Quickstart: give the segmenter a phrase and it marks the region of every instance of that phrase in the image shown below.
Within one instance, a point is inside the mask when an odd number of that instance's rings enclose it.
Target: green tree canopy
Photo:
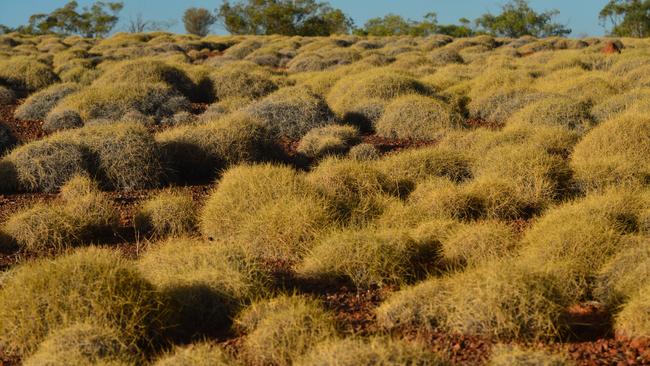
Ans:
[[[604,27],[611,25],[611,30],[609,33],[614,36],[625,37],[648,37],[650,34],[650,0],[610,0],[600,12],[599,17]]]
[[[50,33],[63,34],[78,34],[90,38],[103,37],[109,34],[119,20],[118,14],[123,9],[123,2],[107,2],[99,1],[94,3],[89,7],[84,7],[80,13],[78,10],[78,3],[75,1],[69,1],[66,5],[53,11],[48,14],[41,13],[32,15],[29,19],[28,25],[19,27],[18,31],[31,34],[46,34]]]
[[[566,36],[572,31],[564,25],[552,21],[559,14],[559,10],[550,10],[539,13],[531,8],[527,0],[512,0],[503,5],[501,14],[495,15],[488,13],[481,16],[475,22],[481,31],[498,36],[503,36],[515,38],[528,35],[537,37],[560,36]]]
[[[464,18],[460,20],[461,25],[439,25],[437,19],[436,13],[431,12],[426,14],[422,21],[416,21],[404,18],[396,14],[389,14],[383,17],[370,19],[365,23],[363,28],[355,29],[355,34],[363,35],[382,36],[402,35],[419,36],[426,36],[434,34],[446,34],[457,37],[463,37],[475,34],[469,26],[469,22]]]
[[[314,36],[325,36],[333,34],[348,34],[353,26],[353,21],[339,9],[332,8],[329,4],[318,2],[314,0],[252,0],[238,1],[232,4],[227,0],[225,0],[218,10],[218,19],[231,34],[245,34],[268,35],[272,34]]]
[[[208,10],[204,8],[190,8],[185,11],[183,18],[184,25],[187,32],[191,34],[197,35],[202,37],[208,34],[211,26],[216,22],[217,18]]]

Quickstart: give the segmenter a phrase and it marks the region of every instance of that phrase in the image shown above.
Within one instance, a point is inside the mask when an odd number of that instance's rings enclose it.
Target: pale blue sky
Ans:
[[[362,25],[368,19],[390,13],[396,13],[410,19],[419,19],[429,11],[437,12],[440,23],[456,23],[461,16],[472,20],[487,11],[497,12],[505,0],[330,0],[332,6],[340,8],[354,19],[356,25]],[[536,10],[557,9],[562,11],[557,20],[573,29],[572,36],[587,35],[601,35],[605,32],[598,22],[598,13],[608,0],[534,0],[530,2]],[[214,10],[221,4],[221,0],[123,0],[125,7],[121,14],[122,19],[127,19],[140,12],[146,20],[178,20],[171,31],[180,33],[184,32],[180,19],[184,10],[189,7],[203,7]],[[0,24],[15,26],[26,23],[29,16],[34,13],[48,12],[65,4],[68,0],[0,0]],[[95,2],[92,0],[77,0],[82,6]],[[222,34],[225,30],[214,27],[213,32]],[[123,21],[115,28],[119,31],[123,26]]]

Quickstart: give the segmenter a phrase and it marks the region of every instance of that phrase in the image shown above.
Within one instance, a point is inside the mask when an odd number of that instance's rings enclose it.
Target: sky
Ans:
[[[329,3],[334,7],[339,8],[354,19],[356,25],[361,26],[370,18],[382,16],[389,13],[395,13],[411,19],[418,20],[425,14],[432,11],[437,13],[440,24],[456,23],[459,18],[464,17],[472,20],[488,11],[496,14],[505,0],[330,0]],[[184,33],[181,17],[185,9],[191,7],[203,7],[213,10],[221,4],[221,0],[122,0],[125,6],[120,15],[122,20],[116,27],[115,31],[125,30],[125,21],[141,13],[145,20],[161,21],[176,20],[175,25],[168,30],[178,33]],[[598,13],[608,0],[531,0],[531,6],[539,11],[557,8],[561,12],[556,21],[568,25],[573,31],[572,36],[577,37],[585,35],[599,36],[605,33],[598,19]],[[65,4],[68,0],[0,0],[0,23],[12,27],[27,23],[30,14],[48,12]],[[77,0],[81,6],[91,4],[95,0]],[[215,26],[212,33],[226,34],[225,30]]]

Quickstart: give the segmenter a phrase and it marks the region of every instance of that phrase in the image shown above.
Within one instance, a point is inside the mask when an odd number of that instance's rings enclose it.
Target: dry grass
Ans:
[[[418,182],[430,177],[446,177],[454,181],[462,181],[471,177],[470,162],[468,158],[463,152],[435,147],[424,147],[426,148],[411,149],[398,152],[387,156],[377,161],[376,165],[378,169],[394,179],[399,179],[414,182]]]
[[[134,218],[134,224],[137,230],[141,232],[155,237],[172,236],[180,236],[186,234],[191,234],[195,232],[197,228],[197,214],[195,204],[190,194],[168,190],[159,193],[142,203]]]
[[[593,123],[592,118],[589,111],[591,107],[587,103],[577,100],[573,100],[569,97],[563,96],[549,96],[532,103],[522,109],[511,117],[507,123],[515,122],[532,124],[536,126],[547,125],[564,127],[582,132],[589,130]]]
[[[372,144],[368,143],[363,143],[356,145],[351,148],[348,153],[348,157],[354,160],[361,161],[370,161],[375,160],[380,158],[381,154],[379,150]]]
[[[482,221],[461,226],[450,235],[442,240],[442,253],[445,263],[452,267],[476,267],[501,258],[505,258],[513,256],[517,247],[517,240],[512,228],[502,222],[496,221]]]
[[[309,158],[321,158],[330,155],[344,154],[350,149],[352,145],[359,141],[359,132],[357,128],[347,125],[330,125],[322,127],[317,127],[310,130],[302,137],[296,150]]]
[[[0,106],[10,105],[11,104],[15,103],[16,99],[16,95],[15,95],[14,91],[9,88],[2,86],[0,86]]]
[[[493,351],[489,363],[490,366],[528,366],[532,365],[541,366],[568,366],[573,365],[564,355],[550,354],[543,351],[529,349],[531,350],[524,349],[518,346],[513,346],[499,345]]]
[[[54,84],[38,92],[33,94],[20,105],[16,110],[14,114],[16,118],[27,120],[44,120],[51,109],[55,107],[58,102],[65,97],[80,90],[80,85],[72,83],[64,83],[62,84]]]
[[[290,365],[316,344],[336,337],[336,331],[333,316],[324,310],[317,301],[298,296],[282,296],[270,300],[253,304],[238,316],[236,324],[241,331],[246,334],[242,346],[243,355],[251,364],[258,365],[272,364],[281,366]]]
[[[239,364],[220,347],[209,343],[199,343],[184,347],[177,347],[173,352],[158,359],[153,365],[156,366],[235,366]]]
[[[543,93],[537,92],[524,86],[512,89],[508,88],[496,91],[495,93],[483,95],[470,101],[467,107],[469,112],[472,117],[488,121],[500,123],[504,123],[516,112],[530,104],[540,100],[547,96]]]
[[[7,352],[19,355],[30,355],[50,332],[81,322],[90,322],[102,327],[114,328],[127,348],[149,349],[157,342],[159,333],[166,322],[167,312],[152,285],[142,278],[138,271],[112,251],[90,248],[53,260],[40,260],[22,265],[14,269],[3,280],[3,286],[0,292],[0,336]]]
[[[632,296],[623,306],[619,314],[615,317],[614,324],[614,330],[619,335],[632,338],[646,338],[650,337],[650,285],[645,285],[639,292]]]
[[[327,341],[317,345],[295,364],[301,366],[339,366],[372,365],[394,366],[403,365],[422,366],[426,365],[433,366],[442,366],[449,365],[449,362],[442,357],[428,350],[416,343],[384,337],[372,337],[367,339],[352,337],[344,339]]]
[[[34,58],[26,56],[18,56],[3,60],[0,60],[0,84],[4,84],[17,91],[24,92],[33,92],[44,88],[56,82],[58,79],[50,67]]]
[[[221,67],[210,75],[213,86],[213,91],[217,100],[221,100],[234,97],[243,97],[252,99],[256,99],[265,96],[278,89],[277,85],[268,71],[252,63],[240,62],[234,62]]]

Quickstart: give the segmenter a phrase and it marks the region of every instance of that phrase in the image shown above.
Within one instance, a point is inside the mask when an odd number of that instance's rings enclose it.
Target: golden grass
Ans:
[[[160,358],[152,364],[155,366],[235,366],[239,364],[220,347],[216,345],[208,343],[198,343],[183,347],[176,347],[174,351]]]
[[[541,350],[525,349],[519,346],[497,345],[492,352],[492,355],[488,364],[490,366],[526,366],[530,365],[545,366],[569,366],[574,365],[564,355],[556,354],[550,354]]]
[[[4,60],[0,60],[0,84],[4,84],[17,91],[24,92],[33,92],[44,88],[56,82],[59,79],[49,66],[32,57],[22,56],[18,56]]]
[[[134,224],[137,230],[145,234],[151,235],[155,237],[172,236],[177,236],[194,233],[197,229],[197,210],[191,194],[167,190],[159,193],[142,203],[135,215],[134,220]]]
[[[639,292],[632,296],[623,306],[620,312],[614,319],[614,330],[618,335],[633,338],[645,338],[650,337],[650,285],[645,285]]]
[[[359,141],[359,130],[353,126],[345,125],[334,125],[336,124],[322,127],[317,127],[310,130],[302,137],[296,150],[309,158],[321,158],[330,155],[344,154],[350,149],[353,144]]]

